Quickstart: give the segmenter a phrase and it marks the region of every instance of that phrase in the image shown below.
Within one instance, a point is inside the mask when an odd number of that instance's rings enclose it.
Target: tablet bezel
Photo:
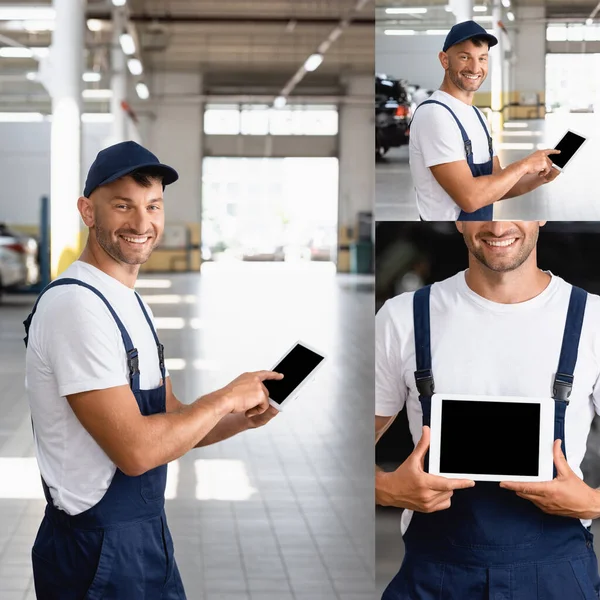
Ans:
[[[581,133],[573,129],[569,128],[557,142],[553,147],[556,148],[562,139],[570,132],[584,139],[583,143],[579,147],[576,151],[567,162],[564,167],[560,167],[556,165],[552,162],[552,155],[549,157],[552,163],[552,168],[554,168],[561,172],[565,172],[564,171],[572,161],[575,156],[582,148],[587,142],[589,138]]]
[[[433,394],[431,401],[431,431],[429,457],[429,473],[449,478],[468,479],[476,481],[499,481],[538,482],[553,480],[553,453],[555,402],[552,398],[541,398],[502,396],[490,396],[443,394]],[[540,438],[538,472],[538,476],[526,476],[495,474],[449,473],[440,472],[441,421],[443,400],[530,403],[540,404]]]
[[[299,395],[299,392],[306,384],[311,382],[314,378],[316,373],[326,361],[326,357],[322,352],[317,350],[313,347],[302,340],[298,340],[288,349],[274,365],[271,370],[274,371],[284,358],[288,356],[297,345],[301,345],[323,358],[317,366],[309,372],[305,378],[294,388],[283,402],[278,403],[269,397],[269,404],[281,412],[284,406],[288,404]]]

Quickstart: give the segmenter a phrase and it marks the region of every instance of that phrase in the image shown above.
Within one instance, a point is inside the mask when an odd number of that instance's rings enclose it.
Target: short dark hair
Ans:
[[[468,39],[477,47],[481,47],[485,43],[488,47],[489,50],[489,40],[487,37],[483,36],[475,36],[471,38]]]
[[[161,169],[157,169],[153,167],[143,167],[128,174],[137,184],[147,188],[151,186],[153,182],[163,183],[163,174]],[[165,187],[164,182],[162,186],[164,191]]]

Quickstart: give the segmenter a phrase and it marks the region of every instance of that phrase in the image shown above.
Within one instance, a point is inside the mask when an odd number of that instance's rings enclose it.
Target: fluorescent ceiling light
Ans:
[[[17,122],[21,123],[30,122],[42,122],[44,119],[44,114],[32,112],[12,113],[5,112],[7,113],[0,112],[0,122]]]
[[[110,99],[114,92],[110,89],[87,89],[82,91],[82,97],[85,99]]]
[[[50,20],[24,20],[26,21],[17,20],[15,21],[5,21],[2,28],[9,31],[27,31],[33,33],[45,31],[53,31],[55,27],[55,22]]]
[[[101,31],[103,28],[103,23],[101,20],[97,19],[88,19],[87,22],[87,26],[90,31]]]
[[[273,105],[276,108],[282,108],[286,105],[287,101],[285,97],[283,96],[279,96],[275,98]]]
[[[17,47],[8,46],[0,48],[0,57],[7,58],[33,58],[33,53],[31,49],[22,47]]]
[[[510,8],[511,4],[511,0],[502,0],[502,5],[506,8]]]
[[[527,128],[529,124],[522,122],[505,122],[504,124],[504,128]]]
[[[423,14],[427,13],[427,8],[387,8],[386,11],[387,14]]]
[[[588,27],[589,26],[593,25],[594,20],[590,17],[591,18],[586,19],[585,23]]]
[[[510,21],[514,21],[515,19],[515,15],[510,11],[507,12],[507,17],[509,20]]]
[[[126,55],[133,55],[136,50],[135,42],[132,36],[128,33],[122,33],[119,38],[121,47],[123,51]]]
[[[150,95],[149,90],[146,84],[142,82],[139,82],[136,86],[136,91],[140,99],[144,100],[148,99]]]
[[[449,30],[441,30],[435,29],[436,30],[431,29],[433,30],[426,30],[425,34],[426,33],[428,35],[447,35],[449,32]]]
[[[493,22],[494,19],[493,16],[489,15],[483,15],[481,16],[476,16],[474,17],[476,21],[483,22]]]
[[[143,72],[143,66],[140,60],[136,58],[132,58],[128,60],[128,67],[131,74],[137,76],[141,75]]]
[[[18,20],[55,20],[55,9],[47,6],[6,6],[4,7],[0,7],[0,20],[5,20],[9,21]]]
[[[416,32],[413,30],[402,30],[396,29],[398,30],[384,30],[384,34],[387,35],[395,36],[414,35]]]
[[[114,119],[112,113],[82,113],[81,118],[82,122],[89,123],[111,123]]]
[[[478,5],[473,7],[474,12],[487,12],[487,6],[482,5]]]
[[[126,0],[112,0],[112,4],[117,7],[121,7],[125,5],[126,4]]]
[[[102,76],[101,73],[97,72],[87,72],[83,73],[82,78],[84,82],[97,82],[101,81]]]
[[[38,77],[38,76],[37,72],[30,72],[26,73],[26,78],[30,81],[36,81]]]
[[[319,53],[314,53],[307,58],[304,64],[305,69],[310,72],[315,71],[319,67],[323,60],[323,55]]]

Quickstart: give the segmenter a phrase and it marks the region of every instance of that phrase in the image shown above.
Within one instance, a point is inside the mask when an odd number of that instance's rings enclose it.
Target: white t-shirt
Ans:
[[[464,144],[460,130],[455,120],[447,109],[438,105],[425,104],[417,109],[410,128],[409,155],[411,173],[415,187],[417,206],[421,217],[426,220],[437,221],[455,221],[460,214],[460,208],[436,180],[429,167],[466,159]],[[428,98],[447,105],[455,113],[468,135],[472,145],[474,164],[486,163],[490,160],[487,136],[472,106],[465,103],[438,89]]]
[[[26,387],[33,420],[36,454],[41,474],[49,487],[55,506],[74,516],[95,505],[102,498],[113,478],[116,466],[78,420],[66,399],[66,395],[129,384],[126,353],[119,329],[104,302],[90,290],[76,284],[49,289],[41,299],[31,325],[26,356]],[[137,301],[134,291],[109,275],[86,263],[77,260],[60,276],[78,279],[93,286],[104,295],[123,323],[139,353],[140,389],[151,389],[159,386],[161,378],[157,348],[152,332]],[[144,306],[152,319],[150,307]]]
[[[547,288],[532,300],[516,304],[499,304],[479,296],[467,286],[464,271],[432,286],[430,299],[432,368],[437,392],[478,395],[551,397],[553,380],[558,364],[567,310],[572,286],[554,275]],[[387,301],[376,316],[376,415],[393,416],[406,406],[411,435],[415,445],[421,437],[422,413],[414,378],[416,367],[413,320],[413,293],[404,293]],[[594,412],[600,412],[600,296],[588,294],[572,393],[565,418],[565,440],[568,463],[579,476]],[[413,512],[405,510],[402,519],[402,534],[407,528]],[[586,527],[591,521],[582,521]]]

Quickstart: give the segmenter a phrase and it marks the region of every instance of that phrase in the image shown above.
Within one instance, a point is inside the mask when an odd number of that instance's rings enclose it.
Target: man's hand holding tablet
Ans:
[[[431,513],[449,508],[454,490],[473,487],[476,482],[466,479],[453,479],[429,474],[424,471],[424,461],[430,442],[430,428],[425,426],[420,439],[410,456],[395,471],[388,473],[380,473],[381,480],[377,487],[378,491],[377,503],[384,506],[393,506],[426,513]]]
[[[518,482],[504,481],[500,483],[500,487],[514,491],[521,497],[531,501],[545,513],[582,519],[594,519],[600,517],[600,491],[590,487],[572,471],[561,449],[561,441],[556,439],[553,450],[557,476],[552,481],[544,482]]]

